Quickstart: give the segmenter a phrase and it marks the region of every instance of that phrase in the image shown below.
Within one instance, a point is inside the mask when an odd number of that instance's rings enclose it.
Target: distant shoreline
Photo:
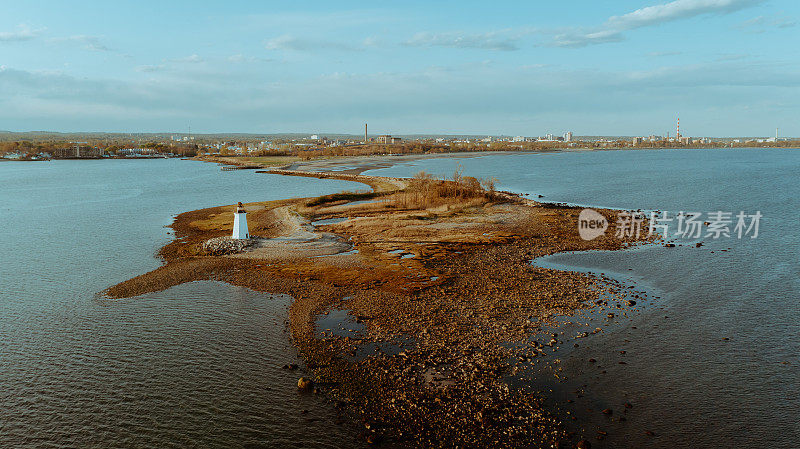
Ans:
[[[636,148],[624,147],[622,148],[564,148],[548,150],[491,150],[448,152],[436,152],[417,154],[376,154],[349,156],[340,156],[320,157],[304,160],[291,156],[271,156],[266,159],[272,159],[273,163],[263,164],[258,162],[259,157],[241,155],[221,156],[217,155],[199,156],[190,159],[208,162],[212,162],[224,165],[244,167],[251,169],[268,169],[272,168],[295,169],[310,171],[322,171],[336,169],[343,165],[356,164],[357,168],[342,170],[340,172],[357,173],[378,168],[386,168],[401,162],[427,159],[450,158],[468,158],[495,155],[534,154],[544,154],[572,152],[623,151],[686,150],[725,150],[748,149],[767,149],[796,150],[800,148],[790,147],[696,147],[676,147],[672,148],[646,147]],[[282,157],[287,162],[282,162]]]
[[[265,168],[278,165],[288,167],[295,163],[303,165],[320,161],[344,160],[377,157],[404,157],[413,159],[455,156],[466,157],[470,155],[493,154],[517,154],[578,152],[613,151],[691,150],[777,149],[782,150],[798,150],[800,146],[767,146],[763,145],[711,146],[654,147],[648,146],[639,147],[625,146],[593,147],[584,146],[519,149],[481,149],[457,151],[435,151],[420,153],[407,152],[392,154],[385,151],[391,151],[392,147],[387,145],[382,152],[378,152],[361,155],[335,155],[331,156],[316,154],[306,159],[295,155],[288,156],[276,155],[257,156],[241,155],[225,155],[215,154],[190,157],[179,155],[172,155],[160,154],[149,156],[75,157],[68,157],[12,158],[0,157],[0,161],[20,161],[78,160],[153,159],[183,159],[225,163],[232,165],[254,165],[249,168]],[[278,162],[263,164],[251,161],[260,159],[270,159]],[[288,162],[282,163],[278,161],[283,159]]]
[[[24,158],[0,158],[0,161],[19,162],[45,162],[65,160],[74,161],[87,161],[110,160],[147,160],[170,159],[184,159],[181,157],[149,156],[143,156],[141,157],[94,157],[80,158],[76,157],[66,158],[38,158],[34,159]]]

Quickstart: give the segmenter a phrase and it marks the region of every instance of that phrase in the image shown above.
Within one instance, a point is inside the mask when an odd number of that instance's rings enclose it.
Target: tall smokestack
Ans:
[[[679,139],[680,139],[681,136],[680,131],[680,120],[678,117],[677,122],[676,138]]]
[[[369,126],[365,123],[364,141],[365,144],[368,143],[368,135],[367,126]]]

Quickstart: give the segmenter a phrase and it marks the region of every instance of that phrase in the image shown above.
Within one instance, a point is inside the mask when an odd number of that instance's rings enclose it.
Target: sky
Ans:
[[[0,1],[0,131],[33,131],[318,133],[361,133],[366,122],[374,134],[470,134],[534,136],[571,131],[576,135],[674,135],[676,118],[680,118],[683,136],[772,136],[779,127],[781,136],[800,136],[800,3],[795,0],[704,0],[420,1],[182,1]]]

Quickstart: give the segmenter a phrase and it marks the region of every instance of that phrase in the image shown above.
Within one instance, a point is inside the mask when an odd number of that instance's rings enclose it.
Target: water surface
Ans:
[[[605,447],[794,447],[800,439],[800,298],[800,234],[797,229],[800,206],[800,151],[781,149],[730,149],[722,150],[661,150],[574,152],[547,154],[517,154],[417,161],[366,173],[407,177],[420,170],[450,176],[459,165],[467,176],[498,177],[500,189],[545,196],[541,200],[626,209],[711,212],[715,211],[763,213],[758,239],[702,238],[704,246],[696,249],[693,243],[673,248],[655,247],[633,251],[562,254],[547,258],[548,263],[611,274],[653,287],[662,298],[617,330],[581,340],[581,347],[564,356],[560,365],[568,381],[554,385],[551,403],[587,424],[576,427],[591,438],[600,429],[609,435],[595,444]],[[627,401],[633,405],[623,422],[617,421]],[[617,411],[611,418],[599,412],[607,407]]]
[[[173,160],[146,160],[15,162],[0,165],[0,323],[0,447],[285,447],[291,445],[335,448],[358,445],[353,429],[337,424],[336,410],[318,396],[298,394],[295,384],[302,372],[281,369],[284,364],[300,362],[284,330],[289,297],[259,293],[221,283],[195,282],[135,298],[110,301],[95,296],[102,289],[160,265],[154,253],[172,238],[166,227],[176,214],[193,209],[236,203],[327,194],[343,190],[365,189],[360,183],[260,174],[245,170],[221,171],[214,164]]]

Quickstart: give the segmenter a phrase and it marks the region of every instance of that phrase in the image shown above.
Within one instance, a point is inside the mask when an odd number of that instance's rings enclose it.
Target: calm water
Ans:
[[[301,447],[356,447],[355,430],[335,425],[335,411],[318,397],[299,395],[293,385],[301,373],[282,370],[280,365],[297,361],[283,324],[289,299],[210,282],[189,283],[155,294],[122,301],[100,301],[94,295],[103,288],[159,265],[153,253],[171,238],[165,227],[178,212],[222,204],[318,194],[364,187],[339,181],[281,177],[244,171],[221,172],[215,165],[175,160],[151,161],[66,161],[0,164],[0,289],[0,447],[281,447],[291,444]],[[625,208],[735,212],[760,210],[764,215],[758,240],[704,239],[705,247],[654,248],[629,252],[558,255],[545,263],[614,274],[657,292],[661,299],[630,320],[621,321],[615,330],[582,340],[581,347],[561,356],[566,383],[553,383],[552,406],[579,416],[587,436],[599,428],[609,433],[598,447],[794,447],[800,439],[800,297],[800,239],[796,228],[800,207],[800,150],[665,150],[657,151],[501,155],[410,162],[372,173],[408,175],[421,169],[449,175],[459,162],[468,175],[499,177],[501,188],[544,195],[547,200]],[[625,422],[612,421],[597,411],[610,406],[619,415],[624,401],[634,404]],[[607,374],[586,362],[592,356]],[[583,398],[572,393],[586,385]]]
[[[171,238],[166,227],[177,212],[231,203],[325,194],[364,186],[341,181],[285,177],[242,171],[221,172],[216,165],[176,160],[62,161],[0,164],[0,348],[0,447],[283,447],[288,445],[322,447],[357,446],[354,430],[337,425],[334,409],[317,397],[298,394],[294,384],[302,372],[282,370],[281,365],[299,362],[286,334],[284,322],[290,298],[257,293],[220,283],[200,282],[182,285],[160,293],[119,301],[98,300],[94,294],[111,285],[159,266],[153,254]]]
[[[618,323],[616,330],[581,340],[581,347],[561,356],[563,373],[569,380],[554,386],[552,405],[579,417],[586,425],[577,427],[591,438],[598,428],[609,434],[602,442],[593,440],[596,447],[797,447],[800,441],[800,222],[800,150],[690,150],[614,151],[550,154],[489,155],[484,157],[417,161],[367,173],[406,176],[422,170],[450,176],[459,163],[467,175],[498,178],[502,189],[544,195],[544,200],[629,209],[712,212],[717,211],[764,213],[758,239],[703,238],[704,247],[653,248],[626,252],[557,255],[545,263],[606,273],[650,289],[662,298],[629,321]],[[624,401],[633,404],[624,423],[612,419],[621,414]],[[608,406],[616,412],[611,419],[599,412]],[[587,362],[590,357],[598,360],[596,366]],[[583,389],[583,398],[573,393]]]

